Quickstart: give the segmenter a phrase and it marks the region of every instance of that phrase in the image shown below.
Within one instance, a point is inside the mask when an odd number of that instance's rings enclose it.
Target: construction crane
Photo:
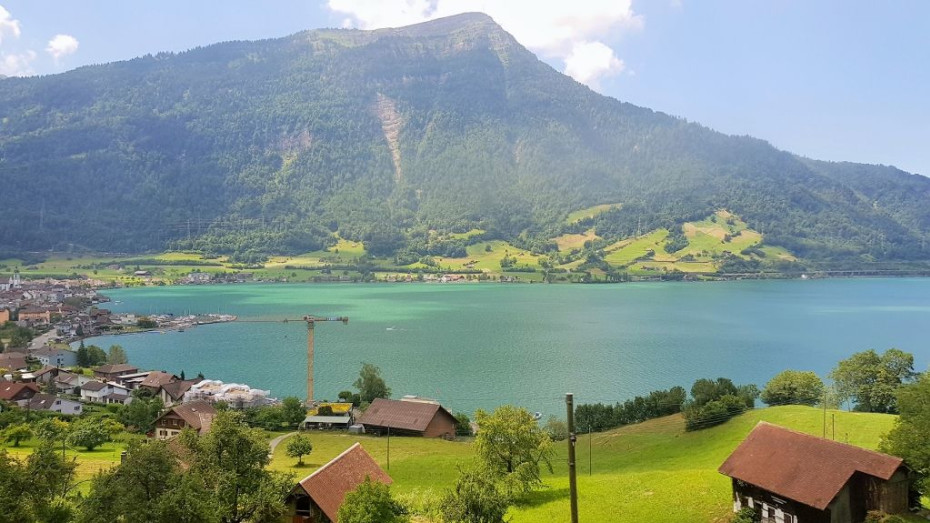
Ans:
[[[341,322],[345,325],[349,322],[349,317],[321,317],[308,315],[300,319],[264,320],[236,320],[241,322],[274,323],[283,323],[303,321],[307,323],[307,398],[306,403],[308,407],[312,406],[314,402],[314,335],[315,325],[317,322],[332,321],[337,321]]]

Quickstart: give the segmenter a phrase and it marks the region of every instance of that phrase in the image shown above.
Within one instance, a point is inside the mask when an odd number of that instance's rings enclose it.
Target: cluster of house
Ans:
[[[106,302],[106,298],[98,294],[94,288],[104,283],[82,280],[59,280],[51,279],[24,281],[17,272],[10,276],[0,276],[0,324],[9,321],[15,321],[22,326],[54,326],[62,337],[73,337],[79,335],[90,336],[106,330],[111,323],[109,318],[110,312],[105,309],[94,307],[76,307],[70,304],[78,301],[94,305]]]

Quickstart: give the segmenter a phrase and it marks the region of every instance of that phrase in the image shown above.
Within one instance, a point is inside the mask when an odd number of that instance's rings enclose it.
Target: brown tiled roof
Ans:
[[[307,477],[300,481],[299,485],[331,521],[338,523],[337,514],[345,496],[349,492],[354,491],[368,476],[371,480],[390,485],[392,480],[378,465],[362,447],[359,442],[354,445]]]
[[[52,408],[58,398],[55,396],[49,394],[39,393],[32,397],[29,402],[29,408],[32,410],[48,410]]]
[[[431,420],[438,414],[440,410],[452,417],[444,408],[437,404],[433,403],[394,400],[377,398],[371,404],[359,420],[361,424],[413,431],[425,431]]]
[[[720,473],[821,510],[825,510],[855,472],[859,472],[887,480],[902,466],[902,459],[884,454],[790,430],[761,421],[718,469]]]
[[[213,419],[216,415],[216,411],[211,403],[204,401],[194,401],[171,408],[160,417],[160,418],[172,412],[180,417],[192,428],[202,433],[208,432]]]
[[[102,390],[107,387],[107,384],[99,381],[90,381],[81,386],[81,389],[89,391],[94,392]]]
[[[25,389],[31,390],[35,393],[39,393],[40,389],[33,383],[9,382],[2,382],[0,385],[0,400],[10,400],[18,395]]]
[[[94,372],[99,373],[105,374],[120,373],[127,373],[134,372],[138,371],[138,368],[129,364],[107,364],[109,365],[104,365],[94,368]]]
[[[187,380],[182,381],[175,381],[163,384],[161,387],[169,396],[175,400],[181,399],[187,391],[189,391],[191,387],[197,381]]]
[[[140,384],[141,387],[148,387],[156,389],[160,388],[166,384],[178,379],[172,374],[160,371],[151,371]]]
[[[26,368],[27,364],[25,354],[14,352],[0,353],[0,368],[6,368],[12,370],[16,370]]]

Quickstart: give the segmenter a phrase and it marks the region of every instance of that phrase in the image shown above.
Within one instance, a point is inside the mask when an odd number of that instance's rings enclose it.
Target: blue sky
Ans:
[[[55,74],[83,65],[133,58],[146,53],[184,50],[221,41],[273,38],[312,28],[349,26],[363,28],[403,25],[457,12],[478,10],[487,12],[548,63],[606,95],[685,118],[729,134],[747,134],[770,141],[776,146],[812,158],[886,164],[930,176],[930,1],[865,2],[859,1],[587,0],[548,2],[524,0],[178,0],[142,1],[108,0],[0,0],[0,74]]]

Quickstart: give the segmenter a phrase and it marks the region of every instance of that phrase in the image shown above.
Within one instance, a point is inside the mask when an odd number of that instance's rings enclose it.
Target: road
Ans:
[[[270,441],[270,451],[269,456],[273,456],[273,454],[277,446],[285,439],[298,433],[296,432],[292,432],[276,437]]]
[[[57,337],[57,333],[55,329],[50,330],[50,331],[35,338],[30,342],[29,347],[30,350],[34,349],[38,349],[44,346],[48,345],[52,338]]]

